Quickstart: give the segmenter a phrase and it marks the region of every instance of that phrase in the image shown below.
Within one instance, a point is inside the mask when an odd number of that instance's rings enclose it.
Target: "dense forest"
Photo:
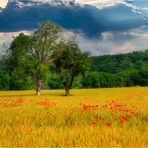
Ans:
[[[118,73],[122,71],[136,69],[138,70],[143,69],[147,69],[148,67],[148,50],[144,50],[146,51],[138,51],[130,53],[124,54],[112,55],[108,55],[96,57],[92,57],[92,62],[90,71],[104,72],[113,73]]]
[[[130,53],[125,54],[111,55],[107,55],[96,57],[91,57],[91,65],[90,70],[86,77],[82,80],[82,86],[85,87],[118,87],[137,86],[148,86],[148,50],[144,50],[146,51],[138,51]]]
[[[74,88],[93,88],[114,87],[118,87],[139,86],[148,86],[148,50],[144,50],[146,51],[138,51],[130,53],[125,54],[111,55],[98,56],[94,57],[90,57],[91,64],[90,65],[89,71],[83,76],[85,77],[80,76],[74,80],[73,87]],[[9,74],[8,70],[5,66],[5,62],[1,59],[0,64],[0,89],[3,90],[14,90],[31,89],[35,89],[31,77],[27,77],[25,73],[24,74],[22,70],[18,70],[17,71],[18,67],[13,67],[13,72],[11,76]],[[50,66],[49,69],[49,76],[44,85],[42,86],[46,89],[56,89],[63,88],[63,85],[61,84],[59,76],[56,74],[54,66]],[[20,73],[17,72],[19,71]]]

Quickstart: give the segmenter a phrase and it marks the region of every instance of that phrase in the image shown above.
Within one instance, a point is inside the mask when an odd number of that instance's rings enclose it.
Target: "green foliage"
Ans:
[[[54,49],[57,48],[58,42],[58,38],[59,34],[62,30],[60,27],[54,24],[49,21],[42,23],[39,28],[35,31],[34,32],[32,38],[32,43],[30,47],[29,49],[28,47],[27,57],[26,57],[28,64],[29,73],[31,73],[33,78],[36,83],[36,89],[37,95],[40,95],[40,90],[42,86],[42,83],[45,83],[47,78],[48,78],[49,68],[49,67],[51,63],[51,55]],[[44,85],[45,87],[45,84]]]
[[[100,72],[90,72],[85,78],[82,83],[82,86],[85,87],[97,88],[102,87],[110,87],[114,86],[115,82],[115,78],[113,74]]]
[[[148,69],[142,69],[136,73],[135,74],[131,76],[131,80],[132,80],[134,85],[147,86],[148,86]]]
[[[67,43],[61,42],[61,43],[57,49],[53,54],[53,63],[54,63],[56,67],[56,71],[58,74],[64,87],[66,91],[66,95],[69,95],[69,89],[71,89],[73,82],[75,78],[76,77],[80,75],[84,75],[87,70],[88,70],[89,66],[89,57],[88,59],[89,54],[87,53],[82,53],[76,44],[72,43]]]
[[[34,84],[32,80],[26,70],[26,59],[27,51],[29,47],[31,42],[31,38],[28,36],[21,33],[20,35],[15,38],[7,52],[6,56],[4,60],[5,60],[5,68],[7,72],[8,73],[10,78],[9,79],[9,83],[8,85],[9,89],[13,90],[28,89],[32,89]]]
[[[133,69],[139,69],[137,70],[144,68],[144,69],[148,69],[148,50],[147,50],[143,52],[135,52],[126,54],[112,55],[108,55],[97,57],[91,57],[92,64],[91,65],[91,71],[103,72],[112,73],[118,73],[122,71]]]
[[[32,39],[32,43],[29,49],[28,50],[27,57],[27,61],[29,66],[30,72],[31,72],[33,76],[36,81],[40,80],[44,80],[48,74],[49,70],[49,66],[51,63],[50,57],[53,50],[57,47],[58,43],[57,43],[59,31],[60,33],[62,30],[60,27],[54,24],[49,21],[46,22],[42,23],[39,27],[33,34]]]
[[[89,72],[87,76],[82,80],[82,87],[87,88],[99,88],[116,87],[120,87],[137,86],[148,86],[148,71],[147,69],[145,70],[131,70],[123,71],[119,73],[111,74],[113,73],[97,72]]]
[[[51,73],[48,80],[48,87],[52,89],[58,89],[63,88],[63,87],[60,81],[60,77],[55,73]]]
[[[82,83],[83,75],[79,75],[79,76],[75,78],[73,84],[73,88],[78,88],[76,89],[81,88],[82,88]],[[85,73],[85,75],[86,75],[86,74]]]
[[[32,89],[36,88],[34,86],[34,81],[33,81],[31,76],[30,76],[26,73],[23,72],[25,71],[20,68],[17,68],[19,69],[15,69],[11,74],[11,77],[9,83],[10,81],[11,86],[10,84],[10,89],[13,90],[21,90]]]
[[[9,90],[9,82],[10,76],[9,78],[8,72],[7,74],[4,70],[0,69],[0,90]]]
[[[16,67],[20,67],[24,66],[24,62],[27,49],[29,46],[31,41],[30,37],[21,33],[22,34],[18,34],[20,35],[16,37],[11,44],[11,45],[7,52],[6,57],[6,61],[7,67],[9,71],[13,71]]]
[[[126,54],[112,55],[108,55],[97,57],[91,57],[91,66],[90,71],[86,77],[82,80],[82,87],[120,87],[137,86],[135,85],[144,86],[148,86],[148,50],[147,50],[143,52],[135,52]]]

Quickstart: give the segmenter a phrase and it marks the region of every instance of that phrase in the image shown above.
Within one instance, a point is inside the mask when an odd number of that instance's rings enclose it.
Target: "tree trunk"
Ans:
[[[36,85],[36,95],[40,96],[41,84],[41,80],[37,80]]]
[[[73,75],[70,82],[69,86],[65,86],[66,97],[67,96],[71,95],[70,94],[70,89],[72,88],[72,84],[74,80],[74,77],[76,76]],[[63,85],[65,85],[64,83]]]
[[[65,88],[66,96],[69,96],[70,94],[70,89],[69,88]]]

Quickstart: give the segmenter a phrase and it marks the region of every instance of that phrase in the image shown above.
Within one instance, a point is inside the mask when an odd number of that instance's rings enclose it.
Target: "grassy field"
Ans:
[[[69,97],[64,96],[64,90],[54,90],[42,91],[42,96],[35,96],[35,91],[6,91],[0,92],[0,147],[15,147],[19,146],[24,147],[35,147],[40,146],[45,147],[57,147],[61,146],[68,147],[89,147],[94,146],[109,147],[113,146],[132,147],[148,147],[148,87],[143,88],[139,87],[133,88],[124,88],[102,89],[92,89],[72,90]]]

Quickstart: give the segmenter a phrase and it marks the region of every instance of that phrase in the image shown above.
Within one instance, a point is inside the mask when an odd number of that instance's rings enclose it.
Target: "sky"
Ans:
[[[0,7],[5,8],[8,2],[8,0],[0,0]]]
[[[29,34],[36,28],[38,23],[45,20],[49,19],[65,28],[66,30],[77,33],[77,37],[76,39],[82,51],[89,51],[93,55],[115,54],[132,52],[133,51],[138,51],[148,49],[148,0],[92,0],[86,2],[82,0],[76,0],[81,5],[77,6],[68,6],[67,3],[71,0],[61,0],[66,7],[62,7],[56,4],[54,0],[18,0],[16,4],[12,3],[17,0],[11,0],[8,4],[8,0],[0,0],[0,7],[5,8],[0,13],[0,54],[8,47],[14,36],[15,37],[21,32]],[[52,7],[48,5],[45,6],[46,3],[52,3]],[[39,5],[35,5],[37,1]]]

